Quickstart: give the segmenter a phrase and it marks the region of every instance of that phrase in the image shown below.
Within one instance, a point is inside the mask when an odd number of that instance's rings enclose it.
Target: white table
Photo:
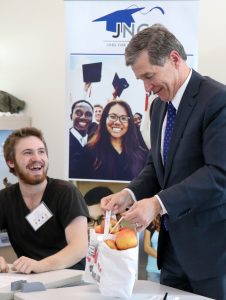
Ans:
[[[76,300],[74,299],[83,300],[108,300],[115,299],[120,300],[120,298],[114,298],[101,295],[97,286],[92,284],[88,285],[78,286],[64,288],[52,289],[40,292],[27,293],[23,293],[19,292],[14,295],[14,299],[17,300],[63,300],[61,299],[70,300]],[[150,281],[138,280],[135,284],[132,296],[129,300],[149,300],[155,295],[159,295],[160,299],[162,300],[165,292],[168,292],[168,299],[173,296],[177,296],[177,300],[206,300],[211,298],[208,298],[189,293],[152,282]]]
[[[0,273],[0,300],[10,300],[14,298],[14,291],[11,291],[11,283],[9,282],[20,280],[26,280],[28,283],[33,282],[39,282],[43,283],[46,288],[55,288],[65,286],[71,286],[83,282],[83,277],[84,271],[75,270],[71,269],[63,269],[65,270],[60,270],[47,272],[38,274],[21,274],[14,272],[4,273]],[[6,285],[4,284],[9,283]]]

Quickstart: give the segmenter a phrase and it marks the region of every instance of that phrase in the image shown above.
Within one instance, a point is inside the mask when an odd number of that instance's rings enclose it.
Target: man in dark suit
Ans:
[[[125,219],[135,225],[139,232],[147,227],[159,212],[162,218],[158,247],[158,265],[161,270],[161,283],[170,286],[220,300],[226,299],[226,156],[226,86],[208,77],[204,77],[188,67],[186,63],[186,54],[183,47],[173,34],[160,24],[156,24],[145,29],[132,38],[126,49],[126,64],[130,65],[137,78],[143,81],[146,92],[157,94],[152,110],[151,131],[151,148],[147,164],[137,178],[132,181],[127,188],[120,192],[102,199],[102,208],[122,213],[128,207],[131,207],[125,214]]]

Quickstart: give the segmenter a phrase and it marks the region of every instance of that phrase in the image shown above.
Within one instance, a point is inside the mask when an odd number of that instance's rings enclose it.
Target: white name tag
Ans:
[[[26,218],[29,223],[35,231],[37,230],[53,216],[52,212],[49,209],[46,205],[46,204],[42,202],[41,204],[30,213],[26,216]]]

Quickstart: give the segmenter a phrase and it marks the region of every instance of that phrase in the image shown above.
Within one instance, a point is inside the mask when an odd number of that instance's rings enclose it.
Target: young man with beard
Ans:
[[[65,181],[47,177],[48,163],[48,154],[47,147],[42,134],[38,129],[31,127],[26,127],[15,131],[9,135],[4,144],[4,156],[7,164],[10,170],[18,179],[18,183],[12,185],[0,191],[0,229],[6,229],[8,233],[11,244],[18,257],[18,258],[13,264],[13,269],[19,272],[26,273],[37,273],[66,268],[84,269],[84,258],[86,254],[88,242],[87,229],[87,221],[88,211],[83,197],[73,184]]]
[[[80,178],[80,171],[79,167],[82,156],[84,151],[84,147],[87,143],[88,137],[88,129],[91,124],[93,115],[93,107],[88,101],[84,100],[80,100],[73,103],[71,110],[71,114],[70,116],[74,127],[70,128],[69,137],[69,178]]]

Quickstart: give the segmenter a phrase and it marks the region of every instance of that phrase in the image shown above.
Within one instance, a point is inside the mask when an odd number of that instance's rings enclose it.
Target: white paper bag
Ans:
[[[117,250],[109,248],[106,244],[102,242],[99,246],[98,249],[97,264],[95,265],[94,272],[95,272],[97,266],[100,271],[99,273],[100,277],[99,288],[102,295],[114,297],[129,298],[131,297],[137,273],[138,253],[138,247],[132,248],[125,250]]]
[[[119,297],[129,299],[132,294],[134,284],[137,276],[138,256],[138,247],[132,248],[125,250],[117,250],[109,248],[104,241],[104,234],[96,234],[95,231],[90,231],[90,243],[89,248],[86,259],[86,266],[84,280],[88,282],[95,282],[98,284],[101,294],[107,296],[115,297]],[[108,237],[113,239],[116,237],[113,235],[108,235]]]
[[[98,279],[97,279],[95,274],[93,273],[93,269],[95,262],[96,264],[97,257],[97,253],[99,242],[98,237],[100,237],[103,241],[103,234],[99,234],[95,233],[95,229],[91,228],[90,230],[89,228],[89,244],[88,251],[86,257],[86,259],[85,272],[83,277],[86,282],[92,283],[96,283]]]

